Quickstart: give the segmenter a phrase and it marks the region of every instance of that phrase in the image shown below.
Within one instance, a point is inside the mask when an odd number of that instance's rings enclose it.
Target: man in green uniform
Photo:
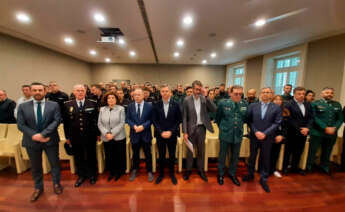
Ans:
[[[241,101],[241,97],[243,93],[243,87],[235,85],[231,87],[230,94],[230,98],[221,100],[219,103],[216,115],[216,122],[219,127],[219,133],[220,147],[218,169],[219,174],[217,179],[219,184],[222,185],[224,184],[224,173],[225,161],[228,150],[230,148],[231,155],[230,160],[230,166],[228,171],[229,177],[235,185],[239,186],[241,184],[236,176],[237,163],[238,162],[242,139],[243,133],[243,125],[245,120],[247,109],[247,104],[245,101]]]
[[[315,159],[315,155],[320,145],[321,145],[321,150],[320,167],[323,172],[330,175],[330,155],[337,138],[337,131],[342,124],[343,120],[342,109],[340,103],[333,100],[334,94],[334,89],[327,87],[323,89],[321,94],[322,98],[312,103],[312,107],[314,114],[314,121],[313,126],[310,132],[310,146],[307,165],[307,171],[310,172],[314,163]]]
[[[180,108],[181,110],[182,108],[182,104],[184,99],[186,95],[184,92],[183,87],[181,84],[178,84],[176,93],[175,93],[171,99],[175,102],[177,102],[179,104]]]

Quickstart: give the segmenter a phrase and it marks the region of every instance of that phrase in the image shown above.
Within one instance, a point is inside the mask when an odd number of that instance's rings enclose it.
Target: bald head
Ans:
[[[0,89],[0,102],[5,101],[7,97],[7,94],[5,90]]]

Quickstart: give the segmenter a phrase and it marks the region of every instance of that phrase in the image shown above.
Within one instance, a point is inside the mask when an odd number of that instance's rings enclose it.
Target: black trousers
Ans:
[[[110,174],[114,176],[118,174],[124,174],[126,169],[126,137],[125,139],[119,140],[113,140],[105,142],[102,143],[104,143],[105,157],[106,166],[110,173]]]
[[[291,169],[294,171],[298,170],[300,160],[303,153],[307,137],[299,133],[297,135],[296,131],[295,133],[290,132],[288,136],[286,145],[285,146],[284,159],[283,166],[283,170],[286,170],[290,162],[290,157],[291,159]]]
[[[74,155],[75,163],[77,170],[77,175],[80,177],[86,177],[84,178],[92,177],[96,177],[97,175],[97,166],[96,145],[96,139],[89,139],[85,138],[85,140],[81,141],[84,143],[73,143],[73,140],[72,142],[72,146]]]
[[[59,147],[58,145],[48,146],[46,144],[42,144],[41,143],[40,148],[34,148],[26,147],[26,148],[31,164],[32,177],[34,181],[35,189],[39,189],[43,190],[44,186],[43,185],[43,180],[42,159],[42,153],[44,150],[48,158],[51,168],[51,172],[52,176],[53,184],[60,184],[60,179],[61,175],[60,171],[59,154]]]
[[[164,168],[167,163],[170,171],[170,173],[174,173],[175,157],[176,151],[177,137],[175,136],[168,139],[165,139],[160,136],[157,136],[157,142],[159,154],[159,168],[160,174],[164,174]],[[166,156],[166,148],[168,148],[169,155],[169,159],[167,161]]]
[[[262,164],[258,164],[261,168],[260,170],[261,178],[266,181],[269,175],[270,168],[271,152],[273,142],[269,139],[265,139],[264,141],[258,141],[251,139],[250,144],[250,154],[248,166],[248,174],[252,176],[254,176],[255,167],[257,154],[258,154],[258,150],[260,149],[260,152],[261,160],[258,161]]]
[[[147,172],[152,172],[152,164],[151,145],[151,141],[149,142],[144,142],[144,141],[140,139],[139,142],[134,144],[132,142],[133,158],[133,168],[131,169],[135,169],[137,170],[139,169],[140,161],[140,148],[143,147],[144,155],[145,153],[146,168]]]
[[[276,167],[280,152],[281,148],[281,146],[282,142],[278,143],[273,143],[272,145],[271,156],[270,171],[269,173],[270,175],[274,173],[275,170],[276,172]]]
[[[206,129],[204,125],[200,125],[198,126],[197,126],[193,134],[189,136],[189,138],[193,145],[194,151],[196,148],[197,152],[197,167],[198,171],[204,171],[204,167],[205,149],[205,145]],[[186,169],[187,171],[191,171],[193,166],[193,154],[188,148],[187,152],[186,165]]]

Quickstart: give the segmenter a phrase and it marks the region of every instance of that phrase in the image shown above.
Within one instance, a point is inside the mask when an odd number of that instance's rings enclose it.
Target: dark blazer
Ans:
[[[251,137],[254,141],[258,141],[255,135],[256,132],[259,131],[263,132],[266,136],[265,140],[274,141],[274,138],[276,134],[276,132],[282,121],[282,112],[281,108],[277,105],[273,103],[269,103],[267,110],[263,119],[261,119],[261,102],[256,102],[258,103],[254,103],[250,104],[247,113],[247,121],[251,129]]]
[[[170,99],[168,113],[166,118],[165,116],[163,102],[162,100],[158,101],[158,103],[154,104],[153,111],[153,115],[152,119],[155,129],[155,137],[160,137],[161,133],[164,131],[170,131],[172,132],[172,136],[170,137],[174,137],[179,136],[179,124],[181,123],[182,119],[179,104]]]
[[[130,127],[130,139],[131,143],[135,144],[139,142],[140,138],[141,139],[145,142],[151,142],[152,138],[151,128],[152,118],[152,105],[146,102],[144,102],[144,104],[142,114],[139,120],[136,113],[137,113],[135,105],[137,103],[135,102],[128,104],[127,113],[127,121],[126,121]],[[143,125],[144,129],[141,133],[136,133],[134,129],[134,125]]]
[[[42,144],[32,140],[32,136],[37,133],[37,126],[34,111],[34,103],[32,99],[31,101],[25,102],[19,105],[18,110],[17,117],[17,121],[18,129],[23,132],[23,140],[22,144],[24,147],[37,148]],[[57,145],[60,140],[57,129],[60,123],[61,115],[59,106],[56,102],[48,101],[46,99],[43,114],[43,132],[39,132],[45,137],[50,137],[50,140],[45,144],[48,146]]]
[[[190,135],[192,135],[197,126],[197,117],[193,96],[189,96],[184,99],[183,106],[183,133],[187,133]],[[209,115],[209,112],[216,112],[217,107],[216,106],[208,97],[206,99],[204,96],[200,95],[200,102],[201,106],[200,111],[201,121],[209,132],[214,132],[210,119]]]
[[[288,128],[289,132],[293,133],[300,132],[300,128],[302,127],[311,128],[313,123],[313,111],[310,103],[304,101],[305,112],[305,116],[304,117],[298,105],[294,99],[291,99],[285,106],[285,108],[289,110],[291,116],[287,119],[288,123]]]
[[[86,139],[96,143],[97,137],[100,134],[97,123],[98,119],[98,105],[95,100],[85,99],[82,111],[79,111],[78,105],[76,99],[65,102],[63,112],[63,116],[64,130],[66,139],[70,139],[72,143],[80,143],[85,142],[85,137]]]

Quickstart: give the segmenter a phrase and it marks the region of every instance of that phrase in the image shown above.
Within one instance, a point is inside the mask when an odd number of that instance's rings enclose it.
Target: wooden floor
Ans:
[[[257,175],[254,182],[242,183],[240,187],[234,186],[227,177],[223,186],[219,186],[216,180],[217,170],[215,164],[210,164],[210,169],[207,174],[209,178],[209,183],[204,183],[194,171],[189,182],[183,181],[181,174],[177,174],[178,182],[176,186],[171,184],[170,178],[166,177],[159,185],[147,182],[147,176],[143,168],[134,182],[129,182],[129,176],[125,175],[117,182],[107,182],[107,174],[100,175],[96,185],[90,185],[88,181],[79,188],[73,188],[77,176],[70,174],[67,164],[62,163],[62,184],[64,188],[64,193],[58,196],[53,193],[51,175],[45,175],[45,192],[36,203],[30,203],[29,198],[34,189],[30,171],[18,176],[13,168],[8,168],[0,172],[0,211],[26,211],[55,211],[142,211],[146,212],[159,211],[167,212],[172,211],[258,211],[291,211],[295,212],[302,211],[326,211],[330,212],[345,211],[345,173],[335,173],[332,177],[317,173],[305,176],[301,176],[292,174],[281,179],[270,177],[269,182],[272,192],[268,194],[263,191],[258,182],[259,176]],[[238,175],[243,176],[246,172],[244,165],[240,164]]]

